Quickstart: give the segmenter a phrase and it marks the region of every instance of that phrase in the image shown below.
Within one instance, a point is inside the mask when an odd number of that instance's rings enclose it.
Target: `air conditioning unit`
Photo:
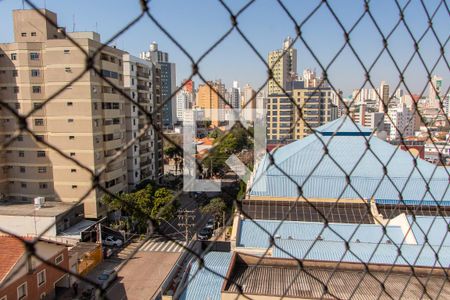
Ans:
[[[35,209],[39,209],[44,206],[45,202],[45,197],[35,197],[34,199],[34,203]]]

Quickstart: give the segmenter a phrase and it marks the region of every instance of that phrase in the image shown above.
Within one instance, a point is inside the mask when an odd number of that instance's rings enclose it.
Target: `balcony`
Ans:
[[[142,168],[146,166],[151,164],[152,160],[148,159],[144,161],[141,161],[140,163],[140,167]]]
[[[139,149],[139,154],[142,154],[140,155],[148,153],[150,149],[150,147],[146,146],[148,147],[141,147],[140,151]]]
[[[149,87],[144,85],[137,85],[137,89],[140,90],[149,90]]]
[[[138,97],[138,102],[141,103],[147,103],[151,100],[147,97]]]
[[[150,74],[151,73],[141,71],[137,71],[137,76],[140,77],[149,78]]]

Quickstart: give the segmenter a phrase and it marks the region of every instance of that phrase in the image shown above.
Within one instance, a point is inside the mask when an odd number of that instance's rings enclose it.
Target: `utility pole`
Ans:
[[[189,240],[189,229],[194,226],[193,222],[195,218],[194,211],[195,210],[191,210],[183,209],[179,211],[177,216],[180,221],[177,225],[183,228],[184,228],[185,234],[185,239],[187,243]]]

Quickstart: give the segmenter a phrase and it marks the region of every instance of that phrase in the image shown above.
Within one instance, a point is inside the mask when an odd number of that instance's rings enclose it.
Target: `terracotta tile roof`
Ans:
[[[4,280],[15,265],[19,260],[25,253],[25,248],[22,241],[17,238],[10,236],[0,236],[0,283]]]

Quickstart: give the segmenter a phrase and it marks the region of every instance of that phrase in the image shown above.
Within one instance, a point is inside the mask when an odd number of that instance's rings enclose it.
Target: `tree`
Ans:
[[[173,196],[172,192],[165,188],[160,188],[155,192],[154,199],[153,207],[151,213],[152,218],[157,220],[162,219],[168,221],[175,215],[177,208],[177,203],[173,200]]]
[[[180,148],[179,148],[172,145],[164,149],[164,153],[169,159],[174,161],[175,167],[175,174],[179,172],[177,171],[180,170],[181,172],[182,164],[182,160],[183,154]]]
[[[150,220],[153,220],[159,224],[162,220],[169,220],[175,217],[176,210],[178,205],[176,201],[173,201],[173,195],[171,191],[165,188],[159,188],[156,191],[150,183],[145,188],[131,193],[123,193],[113,197],[106,195],[103,197],[102,201],[110,210],[120,210],[126,218],[128,228],[134,228],[139,232],[145,232],[147,231]]]
[[[216,197],[211,200],[208,204],[201,208],[201,212],[204,214],[210,214],[214,216],[215,220],[220,222],[224,225],[223,215],[227,208],[225,203],[222,198]]]

